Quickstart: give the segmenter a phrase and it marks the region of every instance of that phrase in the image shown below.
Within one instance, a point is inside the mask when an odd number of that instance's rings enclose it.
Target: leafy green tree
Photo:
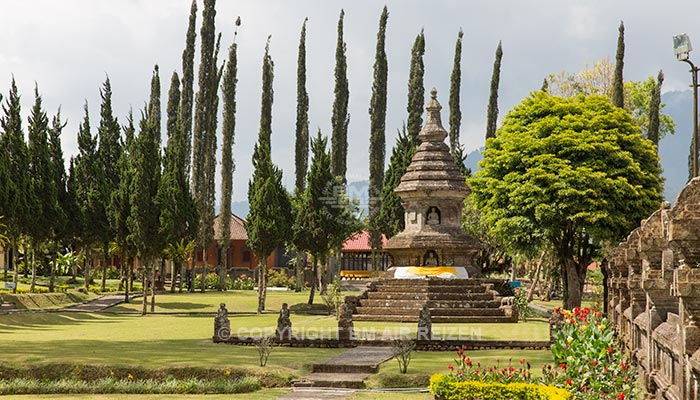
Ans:
[[[105,291],[110,242],[114,240],[114,232],[110,226],[108,214],[113,192],[119,187],[119,177],[118,162],[123,150],[120,143],[120,126],[117,120],[113,115],[111,99],[112,93],[110,80],[107,76],[100,93],[102,101],[100,123],[97,134],[99,147],[97,153],[97,169],[100,175],[97,184],[98,196],[94,218],[89,223],[94,226],[97,232],[98,240],[101,245],[103,255],[101,288]]]
[[[316,290],[323,288],[323,278],[326,262],[331,251],[339,247],[347,237],[359,229],[359,221],[353,216],[357,206],[350,202],[344,192],[342,183],[338,177],[334,176],[331,170],[331,155],[326,151],[327,145],[327,138],[322,137],[320,130],[315,139],[311,140],[312,159],[305,190],[299,202],[293,227],[293,239],[297,248],[311,254],[313,261],[313,273],[316,278],[311,288],[308,304],[313,304]],[[319,269],[319,261],[322,267]]]
[[[451,76],[450,95],[449,100],[450,114],[449,118],[450,126],[449,136],[450,140],[450,148],[452,156],[460,171],[465,178],[471,175],[470,169],[465,166],[466,155],[464,148],[460,143],[460,133],[461,119],[460,98],[461,76],[461,65],[462,43],[463,32],[460,28],[455,46],[455,51],[453,68]]]
[[[653,142],[658,148],[658,144],[660,136],[660,121],[661,99],[661,88],[663,84],[664,76],[663,71],[659,71],[656,82],[651,90],[651,96],[649,110],[649,126],[647,132],[647,138]]]
[[[183,133],[186,147],[184,152],[185,162],[185,172],[189,176],[192,157],[192,122],[194,91],[194,63],[195,53],[196,31],[197,0],[192,0],[186,36],[186,45],[182,55],[182,80],[181,103],[178,112],[178,124]]]
[[[496,51],[491,81],[489,101],[487,111],[487,117],[486,138],[492,138],[496,136],[498,113],[499,113],[498,106],[498,92],[500,77],[501,62],[503,54],[501,41],[499,41]]]
[[[404,211],[400,198],[394,191],[399,184],[401,178],[406,171],[416,151],[416,147],[406,131],[406,126],[404,125],[403,130],[399,131],[385,176],[384,183],[381,193],[381,207],[378,219],[378,225],[387,238],[391,238],[403,230],[405,226]]]
[[[343,38],[343,30],[344,10],[341,9],[337,30],[337,35],[335,75],[334,99],[331,123],[332,127],[331,150],[332,155],[331,157],[333,174],[340,177],[344,184],[346,182],[347,156],[347,135],[350,116],[348,113],[349,91],[347,76],[346,44]]]
[[[28,143],[30,192],[28,199],[31,211],[28,228],[30,239],[28,243],[31,250],[31,275],[30,292],[34,292],[36,281],[36,253],[40,246],[51,237],[52,220],[58,199],[57,190],[52,181],[51,170],[51,163],[48,138],[48,118],[42,106],[42,99],[35,84],[35,102],[28,120]],[[44,258],[40,256],[40,261]],[[30,261],[25,258],[25,262]]]
[[[52,217],[50,221],[53,245],[52,254],[52,261],[49,274],[49,292],[54,292],[55,276],[57,265],[57,260],[59,243],[68,241],[70,232],[68,218],[68,211],[71,207],[69,201],[66,185],[67,179],[65,168],[65,162],[61,144],[61,134],[66,125],[61,119],[61,111],[59,106],[57,113],[53,116],[51,126],[48,131],[51,183],[55,188],[56,194],[56,202],[53,204]]]
[[[308,117],[309,103],[308,93],[306,89],[306,24],[309,18],[305,18],[300,35],[300,39],[298,49],[297,72],[297,98],[296,121],[295,162],[295,181],[294,202],[298,202],[305,188],[305,183],[308,167],[309,143],[309,121]],[[306,254],[294,248],[295,257],[294,261],[295,277],[296,284],[295,291],[300,292],[303,287],[303,271],[306,264]],[[297,207],[293,207],[295,211]]]
[[[159,96],[159,87],[156,67],[151,84],[151,96],[148,107],[143,113],[139,125],[139,134],[134,143],[133,164],[129,203],[131,208],[127,221],[129,232],[127,239],[135,249],[143,270],[143,276],[142,281],[144,293],[142,308],[142,315],[146,314],[147,308],[148,281],[151,280],[151,288],[153,292],[153,262],[161,253],[163,247],[160,235],[160,213],[158,205],[153,201],[157,196],[161,173],[160,168],[160,138],[159,131],[160,119],[156,119],[150,112],[158,110]]]
[[[424,110],[425,102],[424,95],[425,91],[424,86],[424,67],[423,56],[425,52],[425,39],[423,30],[421,30],[414,42],[411,53],[411,62],[409,71],[408,96],[407,110],[408,114],[407,131],[412,142],[416,145],[419,143],[418,135],[423,125],[422,115]]]
[[[382,233],[378,225],[378,217],[381,207],[381,191],[383,186],[386,142],[385,136],[386,124],[387,92],[387,84],[388,66],[385,49],[386,26],[389,16],[387,7],[385,6],[380,17],[378,30],[374,68],[374,80],[372,90],[372,95],[369,112],[370,116],[370,126],[369,173],[369,211],[368,228],[370,236],[370,245],[372,249],[372,270],[378,269],[378,259],[376,249],[382,248]]]
[[[612,90],[612,103],[619,108],[623,108],[625,104],[624,93],[624,82],[623,78],[624,58],[625,47],[624,40],[624,25],[621,20],[619,27],[619,32],[617,44],[615,70],[614,70]]]
[[[221,207],[219,228],[220,244],[223,257],[223,265],[219,265],[219,290],[224,290],[226,286],[225,274],[229,267],[228,262],[228,251],[230,243],[231,202],[233,186],[233,173],[235,169],[232,153],[234,141],[236,117],[236,105],[237,65],[237,45],[235,41],[237,30],[234,34],[234,42],[229,50],[229,57],[225,73],[223,77],[223,127],[222,160]],[[240,26],[240,16],[236,21],[236,26]]]
[[[533,93],[508,113],[496,137],[488,140],[481,171],[470,181],[474,202],[491,230],[511,250],[527,252],[544,244],[551,245],[564,281],[564,307],[569,308],[580,304],[588,265],[604,243],[618,242],[643,218],[655,210],[662,198],[659,160],[651,142],[643,138],[632,117],[625,111],[612,105],[606,98],[599,96],[558,98],[539,91]]]
[[[127,116],[127,124],[122,127],[123,135],[121,146],[123,150],[117,162],[117,169],[119,173],[119,185],[112,195],[108,214],[111,228],[115,234],[114,239],[121,252],[120,256],[122,264],[122,276],[120,286],[124,284],[125,292],[125,302],[129,303],[129,293],[133,279],[133,258],[136,253],[133,243],[129,238],[130,233],[128,220],[131,213],[131,187],[134,174],[134,157],[136,150],[135,129],[132,110]]]
[[[290,198],[282,183],[282,171],[272,163],[270,146],[273,96],[272,88],[274,63],[269,53],[269,36],[263,59],[263,76],[260,125],[258,140],[254,148],[252,160],[254,169],[253,176],[248,185],[248,197],[250,209],[245,225],[248,236],[247,244],[259,261],[257,268],[258,284],[258,302],[257,313],[261,313],[265,308],[267,277],[268,272],[267,263],[267,258],[272,251],[286,242],[289,236],[291,223],[290,216],[292,212]]]
[[[13,279],[15,286],[12,293],[16,293],[19,274],[18,261],[19,245],[29,225],[31,211],[28,199],[31,194],[31,182],[27,172],[29,168],[29,159],[22,126],[20,98],[14,78],[13,77],[8,98],[2,107],[3,113],[0,123],[2,130],[1,142],[3,150],[4,162],[7,173],[6,181],[2,191],[4,200],[3,208],[5,213],[5,221],[9,246],[12,253],[13,260],[12,264],[15,271]]]

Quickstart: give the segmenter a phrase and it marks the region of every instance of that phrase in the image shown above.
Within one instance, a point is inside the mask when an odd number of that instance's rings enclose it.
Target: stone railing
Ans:
[[[689,399],[700,400],[700,300],[700,178],[695,178],[681,191],[672,208],[667,201],[607,255],[608,267],[607,293],[608,317],[615,325],[626,347],[638,367],[647,392],[658,399]]]

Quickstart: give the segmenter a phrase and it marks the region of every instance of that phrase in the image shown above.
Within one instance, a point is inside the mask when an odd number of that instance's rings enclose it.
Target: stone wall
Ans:
[[[637,228],[630,233],[626,240],[608,253],[608,317],[614,323],[627,349],[638,366],[646,389],[652,395],[659,399],[683,399],[700,400],[700,329],[697,321],[700,317],[700,178],[695,178],[682,190],[673,206],[666,202]]]

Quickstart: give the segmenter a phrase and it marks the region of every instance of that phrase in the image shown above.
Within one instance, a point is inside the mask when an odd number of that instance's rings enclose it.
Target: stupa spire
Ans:
[[[433,87],[431,90],[431,97],[426,107],[427,115],[426,122],[418,137],[421,141],[436,142],[443,142],[448,135],[447,131],[443,127],[441,121],[441,111],[442,107],[437,99],[437,90]]]

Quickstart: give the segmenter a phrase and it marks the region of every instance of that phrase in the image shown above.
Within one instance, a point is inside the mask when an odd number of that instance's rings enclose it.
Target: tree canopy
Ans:
[[[658,156],[651,142],[643,139],[638,126],[630,114],[612,105],[607,98],[594,95],[560,99],[538,90],[508,113],[496,137],[488,140],[480,171],[470,180],[475,204],[494,233],[513,251],[534,252],[541,244],[551,244],[555,250],[565,284],[565,307],[579,305],[587,266],[602,242],[619,240],[657,207],[662,199],[662,182]]]

